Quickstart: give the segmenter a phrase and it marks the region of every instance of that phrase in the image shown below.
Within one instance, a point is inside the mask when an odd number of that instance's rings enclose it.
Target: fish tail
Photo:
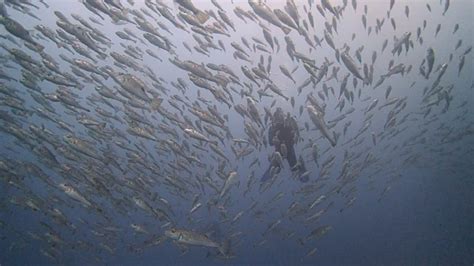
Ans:
[[[286,27],[281,27],[282,31],[286,34],[289,34],[291,30],[290,28]]]

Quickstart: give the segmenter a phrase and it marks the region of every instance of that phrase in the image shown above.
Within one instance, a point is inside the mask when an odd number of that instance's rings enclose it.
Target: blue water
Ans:
[[[259,16],[260,22],[237,18],[235,7],[254,13],[248,1],[218,1],[235,26],[235,32],[227,25],[226,35],[209,33],[209,39],[216,47],[208,47],[208,56],[193,49],[200,41],[209,42],[186,22],[178,19],[180,3],[162,1],[187,31],[179,29],[142,1],[121,1],[123,13],[130,21],[112,21],[111,16],[77,1],[46,1],[48,6],[31,1],[35,6],[4,1],[6,16],[20,23],[58,64],[60,71],[72,73],[71,64],[62,58],[89,60],[102,74],[104,66],[136,76],[146,84],[148,96],[154,92],[163,101],[160,108],[176,115],[180,124],[154,109],[143,110],[131,105],[122,94],[116,93],[123,101],[108,99],[109,105],[92,99],[98,96],[97,87],[106,86],[114,91],[125,90],[112,78],[97,77],[100,82],[77,77],[82,88],[69,86],[65,89],[41,77],[49,69],[43,68],[36,82],[44,99],[55,109],[47,115],[70,125],[72,133],[38,114],[41,105],[30,96],[33,91],[19,82],[26,69],[5,49],[1,49],[2,73],[16,80],[1,79],[1,84],[15,92],[13,97],[4,88],[0,93],[0,109],[13,117],[18,134],[11,130],[12,122],[1,115],[0,196],[0,265],[285,265],[472,265],[474,261],[473,165],[474,137],[472,39],[473,3],[467,0],[451,1],[445,13],[446,1],[396,1],[390,10],[390,1],[357,1],[357,10],[350,1],[329,1],[336,10],[342,9],[336,18],[321,1],[296,1],[300,25],[312,39],[313,47],[294,29],[288,34]],[[309,183],[298,182],[285,161],[273,184],[264,190],[259,180],[269,165],[275,147],[264,144],[271,122],[265,122],[266,107],[272,114],[279,107],[296,119],[301,134],[295,150],[304,160],[309,176]],[[102,59],[89,49],[97,64],[73,51],[72,45],[57,38],[65,46],[59,47],[34,28],[39,24],[58,30],[56,11],[62,12],[72,24],[81,25],[71,14],[77,14],[110,39],[108,45],[93,39],[108,57]],[[240,84],[230,82],[225,89],[209,81],[231,104],[230,108],[207,90],[194,85],[186,71],[171,63],[172,58],[203,64],[223,64],[237,74]],[[172,227],[205,234],[218,244],[230,240],[230,258],[222,258],[214,248],[181,244],[163,236]],[[327,123],[354,108],[329,131],[339,136],[333,148],[313,123],[306,108],[308,96],[314,96],[325,111],[323,120]],[[328,73],[316,84],[309,84],[299,94],[296,88],[311,76],[301,60],[292,60],[288,54],[285,35],[292,40],[298,52],[311,59],[319,69],[326,60],[330,63]],[[267,76],[295,105],[267,89],[271,97],[259,97],[257,90],[265,88],[269,80],[259,79],[259,87],[242,73],[241,67],[257,68],[262,55],[265,67],[271,59],[271,68]],[[224,137],[222,141],[199,128],[198,117],[189,111],[197,104],[204,110],[215,105],[231,135],[227,137],[223,129],[204,121],[199,123],[212,127]],[[334,45],[342,53],[346,48],[363,76],[363,63],[373,66],[373,80],[367,84],[353,75],[324,38],[327,27],[324,22],[330,23]],[[141,68],[149,67],[165,90],[160,90],[147,72],[116,65],[109,52],[125,53],[125,44],[137,47],[142,55],[133,61]],[[152,45],[143,36],[144,31],[132,23],[138,12],[173,45],[171,53]],[[41,54],[26,47],[25,42],[0,25],[1,46],[20,49],[41,63]],[[239,104],[248,109],[245,94],[254,98],[263,127],[249,117],[243,118],[234,107]],[[229,161],[225,161],[205,143],[188,136],[183,128],[195,128],[222,149]],[[73,98],[90,113],[46,98],[65,90],[78,94]],[[67,134],[93,143],[90,148],[99,159],[86,156],[64,140]],[[168,224],[133,203],[133,197],[141,198],[152,208],[165,210],[171,218]],[[202,26],[221,21],[217,7],[211,1],[193,0],[195,8],[215,12]],[[429,79],[421,75],[420,68],[429,48],[434,49],[435,59]],[[97,134],[90,130],[78,119],[81,113],[106,124]],[[92,204],[88,207],[67,195],[59,184],[71,185]],[[392,53],[395,40],[410,31],[412,47],[403,46],[400,55]],[[374,86],[388,72],[391,59],[394,65],[403,64],[406,72],[387,77],[379,87]],[[153,140],[137,136],[127,131],[135,125],[152,129]],[[192,162],[170,149],[166,141],[171,139],[175,141],[186,156],[195,156],[201,163]],[[114,32],[129,28],[141,41],[134,42],[121,39]],[[219,195],[231,170],[237,172],[236,179],[223,198]],[[238,43],[249,55],[249,62],[236,58],[231,43]],[[260,144],[254,144],[244,128],[245,121],[257,129]],[[268,52],[246,48],[243,37],[252,45],[259,44],[251,37],[261,40]],[[50,163],[37,150],[46,146],[59,163]],[[312,231],[320,226],[330,226],[330,230],[319,237],[309,237]],[[263,1],[271,9],[284,9],[287,1]],[[346,90],[354,97],[339,96],[342,79],[349,74]],[[135,111],[151,123],[132,122],[128,109]],[[121,122],[98,115],[97,106],[119,117]],[[51,138],[39,137],[30,126],[51,131]],[[274,50],[265,39],[261,27],[267,27],[273,39]],[[105,160],[107,148],[124,172]],[[23,115],[7,101],[17,99],[26,111]],[[181,190],[165,182],[169,175],[180,181]],[[188,88],[182,91],[173,85],[179,77],[186,82]],[[158,125],[166,125],[177,131],[177,136],[166,134]],[[317,165],[310,149],[314,142],[320,151]],[[282,65],[292,72],[295,84],[279,70]],[[235,152],[247,147],[254,151],[239,159]],[[437,87],[432,87],[444,64],[448,65]],[[37,166],[49,180],[48,184],[32,168]],[[307,218],[325,209],[320,218],[308,222]],[[335,162],[323,172],[322,165],[332,157]],[[131,224],[141,225],[147,233],[135,232]],[[310,205],[322,195],[326,198],[311,210]],[[335,67],[340,67],[336,79],[329,79]],[[381,106],[394,97],[399,98],[393,105]],[[151,49],[161,60],[146,54],[145,49]],[[375,98],[379,104],[372,110],[366,111]],[[386,126],[391,115],[396,118],[394,126]],[[234,139],[245,139],[251,144],[239,145]],[[203,204],[194,213],[190,212],[196,202]],[[377,20],[384,21],[379,32],[375,30]],[[57,219],[55,209],[63,213],[65,220]],[[314,18],[314,28],[308,21],[308,11]],[[147,108],[151,104],[129,96]],[[301,191],[317,186],[317,190],[307,193]],[[387,99],[386,90],[390,85],[393,89]],[[465,64],[460,72],[459,67],[463,55]],[[365,14],[367,25],[365,29],[361,18]],[[298,211],[288,211],[294,202]],[[219,49],[218,40],[224,44],[225,50]],[[440,91],[423,101],[435,89]],[[111,4],[105,4],[106,10],[113,10]],[[219,72],[206,67],[214,76]],[[359,63],[356,53],[359,48],[361,59]],[[420,27],[422,41],[416,36]],[[192,53],[185,48],[184,42],[191,47]],[[321,41],[315,45],[314,34]],[[374,50],[378,56],[372,64]],[[155,7],[161,1],[151,1]],[[323,8],[324,18],[317,8]],[[381,52],[385,40],[388,46]],[[82,70],[89,78],[92,73]],[[135,161],[132,152],[140,157]],[[267,231],[278,220],[278,225]]]

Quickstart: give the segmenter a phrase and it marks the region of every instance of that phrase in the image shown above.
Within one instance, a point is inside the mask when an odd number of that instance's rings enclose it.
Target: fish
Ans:
[[[411,32],[405,32],[399,39],[394,36],[394,47],[392,50],[392,54],[398,53],[399,55],[401,52],[404,44],[408,52],[409,43],[411,35]]]
[[[209,15],[195,7],[193,3],[189,0],[175,0],[175,2],[179,4],[179,5],[192,12],[196,17],[199,21],[200,23],[204,23],[209,19]]]
[[[289,15],[280,9],[274,9],[273,11],[276,16],[281,22],[289,27],[294,29],[298,31],[299,29],[298,25],[297,25]],[[308,14],[310,14],[309,12]]]
[[[85,207],[92,207],[92,203],[83,196],[74,188],[70,185],[64,183],[60,183],[59,186],[67,195],[74,199],[78,201]]]
[[[356,77],[362,80],[364,80],[364,79],[360,73],[357,66],[356,66],[354,61],[347,52],[343,52],[341,55],[341,58],[343,62],[349,71]]]
[[[317,248],[316,246],[315,248],[311,249],[305,256],[305,257],[309,257],[314,255],[318,249]]]
[[[453,30],[453,34],[455,34],[458,30],[459,29],[459,25],[460,24],[456,23]]]
[[[324,195],[322,195],[319,197],[314,201],[310,204],[309,209],[312,209],[319,204],[325,199],[326,199],[326,196]]]
[[[222,198],[229,190],[232,185],[236,182],[235,180],[237,176],[237,172],[235,171],[231,171],[228,175],[222,188],[219,195],[219,198]]]
[[[322,116],[322,113],[316,110],[316,108],[311,105],[308,105],[307,108],[308,113],[313,123],[320,131],[323,135],[330,143],[333,148],[336,144],[336,140],[331,136],[325,123]]]
[[[289,100],[289,97],[283,94],[283,91],[279,88],[273,83],[269,83],[266,87],[266,88],[270,88],[271,91],[278,95],[282,97],[287,101]]]
[[[445,3],[444,9],[442,15],[443,13],[443,17],[448,10],[450,5],[450,0],[446,0],[444,1]]]
[[[165,236],[171,239],[176,241],[181,244],[190,245],[201,246],[213,248],[216,248],[222,255],[227,256],[229,255],[229,246],[228,242],[223,242],[225,243],[219,244],[212,240],[205,235],[200,233],[188,230],[175,228],[170,229],[165,231]]]
[[[427,79],[428,79],[430,74],[431,74],[433,67],[435,58],[434,51],[432,48],[429,48],[427,54],[426,61],[428,64],[428,69],[425,76],[426,78]]]
[[[336,11],[334,7],[332,5],[330,1],[331,0],[321,0],[321,4],[324,9],[327,10],[335,16],[338,17],[339,15]]]
[[[37,43],[30,34],[30,32],[23,27],[20,23],[13,19],[3,15],[1,16],[0,17],[0,22],[5,28],[8,32],[17,37],[24,40],[25,41],[30,43],[35,46],[40,50],[42,50],[45,48],[41,44]]]
[[[324,225],[319,227],[318,227],[310,232],[310,233],[306,239],[308,240],[314,238],[318,239],[325,235],[326,233],[332,229],[332,226],[328,225]]]
[[[461,57],[458,67],[458,77],[459,77],[462,70],[464,66],[465,62],[465,57],[464,55],[462,56]]]
[[[438,24],[435,31],[435,36],[436,38],[441,29],[441,24]]]
[[[194,205],[193,206],[190,211],[190,213],[193,213],[197,211],[202,205],[201,203],[198,203]]]

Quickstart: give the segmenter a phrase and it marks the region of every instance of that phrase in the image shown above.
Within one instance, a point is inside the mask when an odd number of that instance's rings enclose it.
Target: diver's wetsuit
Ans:
[[[274,126],[272,125],[269,130],[269,141],[270,145],[275,146],[275,150],[282,154],[281,148],[281,144],[284,143],[287,148],[287,159],[291,168],[295,167],[297,160],[294,148],[294,134],[293,130],[290,125],[284,125],[284,123],[279,123]],[[280,143],[273,143],[273,139],[276,132],[277,138]]]
[[[269,141],[270,145],[275,146],[275,150],[281,154],[282,154],[281,148],[281,144],[285,144],[287,151],[286,158],[289,164],[290,169],[298,171],[298,175],[301,176],[306,170],[302,161],[297,167],[298,160],[295,152],[294,145],[297,140],[299,136],[298,132],[298,128],[295,120],[288,115],[284,121],[277,121],[273,122],[270,128],[268,133]],[[271,173],[272,163],[268,168],[261,179],[262,182],[267,180],[271,178]],[[299,180],[306,183],[307,177],[304,177]],[[295,169],[295,165],[297,168]]]

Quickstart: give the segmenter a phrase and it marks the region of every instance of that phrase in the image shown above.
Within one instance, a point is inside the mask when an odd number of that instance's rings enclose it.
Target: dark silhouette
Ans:
[[[301,182],[308,182],[308,176],[303,175],[306,171],[302,157],[298,162],[294,147],[299,138],[299,130],[296,122],[294,118],[290,116],[290,112],[285,116],[281,108],[277,108],[272,118],[271,125],[269,129],[268,136],[270,145],[275,147],[275,151],[279,153],[282,156],[274,155],[268,168],[260,180],[263,182],[268,180],[272,177],[273,173],[278,173],[282,167],[280,158],[288,160],[291,170],[297,173],[298,177]]]

